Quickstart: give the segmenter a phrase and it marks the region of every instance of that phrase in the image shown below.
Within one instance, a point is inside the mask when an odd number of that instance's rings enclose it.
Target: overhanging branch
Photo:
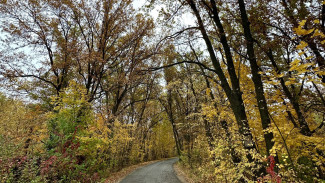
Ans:
[[[141,70],[144,71],[155,71],[166,68],[173,67],[173,66],[182,64],[187,63],[192,64],[196,64],[203,67],[205,69],[213,72],[217,72],[215,70],[210,68],[204,64],[200,63],[201,62],[189,61],[182,61],[180,62],[175,63],[167,65],[166,65],[159,67],[153,67],[146,70]]]

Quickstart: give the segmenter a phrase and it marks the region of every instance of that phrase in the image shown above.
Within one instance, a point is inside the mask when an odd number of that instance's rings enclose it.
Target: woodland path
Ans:
[[[173,158],[166,160],[157,162],[137,169],[133,172],[124,178],[120,183],[181,183],[181,182],[177,177],[173,168],[173,164],[178,161],[178,158]]]

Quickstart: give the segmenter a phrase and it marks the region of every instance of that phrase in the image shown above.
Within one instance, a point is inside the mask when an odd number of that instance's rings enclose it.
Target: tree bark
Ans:
[[[250,23],[246,12],[245,4],[243,0],[238,0],[243,29],[244,29],[244,36],[246,40],[247,52],[250,64],[252,76],[252,81],[253,79],[255,89],[256,97],[257,102],[263,129],[264,131],[265,129],[264,136],[266,147],[268,157],[270,155],[270,151],[274,145],[274,142],[272,141],[273,137],[273,133],[266,130],[270,127],[271,123],[269,116],[266,100],[264,93],[263,85],[261,76],[259,73],[260,68],[259,67],[257,63],[257,61],[254,50],[254,39],[253,39],[250,27]]]

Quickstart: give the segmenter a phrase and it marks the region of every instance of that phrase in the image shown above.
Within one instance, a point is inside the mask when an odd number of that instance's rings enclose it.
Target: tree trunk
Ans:
[[[260,69],[257,63],[257,62],[254,50],[254,41],[251,32],[250,28],[250,24],[246,11],[245,4],[243,0],[238,0],[242,22],[242,24],[244,31],[244,35],[246,40],[247,48],[247,53],[249,58],[252,76],[252,77],[254,84],[257,102],[263,129],[264,131],[265,129],[264,136],[266,147],[268,157],[270,155],[269,153],[273,146],[274,146],[274,142],[272,141],[273,137],[273,133],[272,132],[268,132],[267,130],[270,126],[271,122],[269,116],[267,105],[264,93],[263,85],[261,75],[258,73]]]
[[[221,86],[225,92],[230,102],[232,110],[235,116],[237,123],[239,127],[239,131],[242,136],[243,145],[245,149],[256,149],[249,126],[242,98],[242,92],[240,91],[239,82],[235,72],[235,68],[233,66],[233,62],[230,60],[228,60],[228,70],[233,88],[230,87],[226,77],[216,56],[211,42],[208,36],[201,17],[199,12],[193,0],[187,0],[187,4],[188,3],[197,19],[199,26],[200,31],[206,44],[211,60],[215,69],[215,71],[219,78],[221,82]]]

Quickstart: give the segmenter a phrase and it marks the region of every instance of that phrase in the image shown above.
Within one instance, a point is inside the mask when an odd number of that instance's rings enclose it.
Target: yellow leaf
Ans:
[[[319,36],[323,38],[325,37],[325,36],[322,32],[317,29],[313,32],[315,33],[310,37],[314,38],[313,37]]]
[[[313,23],[319,24],[321,22],[317,19],[313,21],[315,22]]]
[[[290,63],[291,66],[295,66],[299,64],[300,62],[300,60],[299,59],[295,59],[294,61]]]
[[[318,74],[316,75],[325,75],[325,71],[320,71],[316,73]]]
[[[310,34],[311,33],[316,29],[312,28],[314,29],[306,30],[306,34]]]
[[[210,88],[207,88],[206,91],[206,95],[210,95],[211,91]]]
[[[282,78],[284,75],[285,74],[281,74],[277,75],[278,78]]]
[[[298,35],[307,35],[311,33],[315,30],[314,28],[309,30],[306,30],[300,27],[295,28],[293,29],[296,33]]]
[[[286,86],[290,85],[294,83],[293,81],[286,81],[285,84]]]
[[[299,24],[300,26],[304,26],[306,22],[306,20],[302,20]]]
[[[302,41],[300,43],[296,48],[299,50],[304,49],[308,44],[306,42]]]
[[[101,148],[101,145],[97,144],[96,143],[96,147],[97,149]]]

